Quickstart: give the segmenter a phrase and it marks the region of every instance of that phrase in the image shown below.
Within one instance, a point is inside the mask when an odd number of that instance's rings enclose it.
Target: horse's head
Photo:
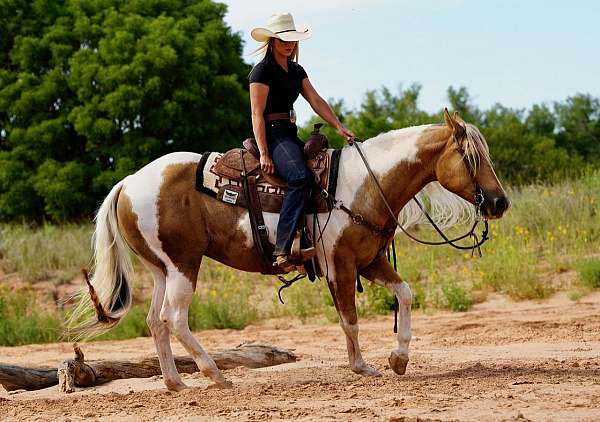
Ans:
[[[435,171],[438,182],[445,188],[475,205],[480,204],[482,215],[487,218],[500,218],[511,204],[494,170],[486,141],[476,126],[464,122],[456,113],[452,117],[445,108],[444,115],[446,123],[451,133],[436,164]]]

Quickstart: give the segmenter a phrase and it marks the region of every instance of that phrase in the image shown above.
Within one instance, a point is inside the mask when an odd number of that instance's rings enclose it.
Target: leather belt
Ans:
[[[286,120],[291,121],[289,113],[269,113],[271,114],[266,114],[264,117],[266,122],[269,122],[277,120]]]

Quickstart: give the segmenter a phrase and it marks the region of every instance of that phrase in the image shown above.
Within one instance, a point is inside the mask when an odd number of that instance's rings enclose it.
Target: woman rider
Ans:
[[[296,230],[303,215],[313,181],[312,173],[307,167],[303,152],[303,142],[298,138],[293,104],[300,93],[308,101],[314,111],[348,140],[354,138],[354,134],[342,125],[329,106],[316,91],[310,82],[304,69],[298,63],[298,42],[309,38],[311,34],[307,27],[296,29],[291,13],[273,15],[269,20],[267,26],[253,29],[250,35],[257,41],[263,43],[254,53],[265,55],[260,62],[255,65],[249,76],[253,132],[260,152],[260,162],[262,170],[270,175],[276,171],[287,183],[289,187],[284,197],[277,229],[277,238],[274,252],[276,263],[283,271],[288,272],[294,269],[288,258]]]

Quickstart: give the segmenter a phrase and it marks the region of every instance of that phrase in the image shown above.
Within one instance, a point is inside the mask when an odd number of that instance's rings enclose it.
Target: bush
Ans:
[[[35,291],[27,290],[12,291],[7,288],[0,288],[0,345],[5,346],[15,346],[34,343],[45,343],[58,341],[61,335],[61,325],[59,316],[57,312],[49,311],[43,308],[39,300]]]
[[[577,267],[582,284],[586,287],[592,289],[600,288],[600,260],[591,260],[585,261],[580,263]]]
[[[147,337],[151,336],[146,320],[150,304],[151,303],[147,302],[146,303],[133,306],[119,324],[108,332],[98,337],[97,340],[117,340],[141,337]]]
[[[254,322],[257,318],[257,311],[250,299],[251,290],[247,287],[243,287],[232,289],[226,285],[218,289],[212,289],[202,292],[200,296],[195,295],[190,306],[189,313],[189,325],[191,330],[216,329],[228,328],[241,329]]]
[[[389,312],[394,310],[395,304],[395,298],[393,294],[389,289],[369,282],[367,285],[362,284],[364,286],[366,313],[387,315]]]
[[[444,298],[448,308],[456,312],[461,312],[468,311],[471,307],[473,302],[471,297],[469,293],[462,287],[452,280],[451,282],[446,283],[442,284],[441,289]]]

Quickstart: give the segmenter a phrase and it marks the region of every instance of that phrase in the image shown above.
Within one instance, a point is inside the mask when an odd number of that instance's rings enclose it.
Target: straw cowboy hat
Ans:
[[[300,41],[310,38],[312,34],[308,26],[304,25],[296,27],[292,15],[289,13],[284,13],[282,14],[275,14],[270,17],[266,27],[260,27],[254,28],[251,32],[252,38],[259,42],[266,42],[270,38],[277,38],[284,41]]]

